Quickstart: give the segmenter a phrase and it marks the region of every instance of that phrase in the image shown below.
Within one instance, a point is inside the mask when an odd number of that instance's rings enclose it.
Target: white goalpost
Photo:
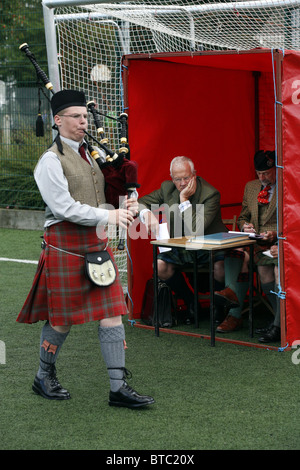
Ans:
[[[49,70],[49,76],[55,91],[65,88],[74,88],[84,90],[88,99],[95,102],[102,114],[117,117],[126,110],[124,106],[122,78],[122,56],[127,54],[190,51],[227,50],[242,51],[259,48],[300,50],[300,0],[269,0],[227,1],[219,2],[211,0],[185,1],[181,0],[131,1],[110,1],[42,0]],[[111,245],[117,260],[124,291],[127,289],[129,264],[126,251],[121,252],[117,250],[117,233],[110,234]],[[113,150],[119,147],[119,129],[116,121],[101,116],[102,126]],[[91,119],[89,126],[91,134],[97,137],[95,126]]]

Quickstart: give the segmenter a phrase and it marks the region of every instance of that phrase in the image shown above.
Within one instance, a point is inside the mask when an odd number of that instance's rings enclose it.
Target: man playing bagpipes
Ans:
[[[137,212],[138,207],[136,198],[126,199],[125,208],[111,210],[105,209],[104,177],[98,165],[89,154],[84,139],[87,123],[87,107],[84,93],[73,90],[62,90],[52,96],[51,106],[58,134],[52,146],[40,158],[33,173],[46,207],[46,215],[43,249],[31,290],[17,319],[20,323],[32,323],[45,320],[41,335],[40,350],[40,365],[32,387],[35,393],[49,399],[61,400],[70,398],[69,392],[60,385],[56,376],[56,361],[60,350],[70,331],[71,325],[94,321],[100,321],[98,333],[102,354],[108,370],[110,382],[109,404],[113,406],[138,407],[154,403],[153,397],[140,395],[128,385],[125,379],[128,372],[125,366],[125,336],[122,316],[128,313],[117,269],[111,250],[107,245],[106,224],[113,224],[125,229],[131,225]],[[104,272],[104,265],[109,267]]]

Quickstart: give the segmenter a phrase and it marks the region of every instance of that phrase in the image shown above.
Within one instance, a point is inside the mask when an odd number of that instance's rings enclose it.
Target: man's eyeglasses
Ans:
[[[192,178],[192,174],[191,176],[179,178],[173,178],[173,182],[176,183],[180,183],[182,181],[186,183],[187,182]]]
[[[60,117],[70,117],[74,119],[78,120],[82,118],[86,120],[88,117],[88,115],[86,114],[61,114]]]

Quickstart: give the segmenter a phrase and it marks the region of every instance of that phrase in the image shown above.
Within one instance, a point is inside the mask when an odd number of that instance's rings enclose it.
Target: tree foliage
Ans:
[[[19,49],[20,44],[27,43],[43,68],[47,68],[47,58],[46,53],[44,24],[41,0],[29,0],[25,1],[19,0],[2,0],[0,4],[0,80],[11,83],[15,83],[19,86],[32,86],[36,81],[36,76],[32,66],[24,55]]]

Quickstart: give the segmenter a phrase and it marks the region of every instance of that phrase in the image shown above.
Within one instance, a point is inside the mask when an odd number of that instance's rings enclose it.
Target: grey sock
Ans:
[[[48,322],[46,322],[42,329],[41,335],[40,346],[40,363],[38,371],[36,376],[41,379],[48,375],[49,371],[49,366],[55,363],[60,349],[69,333],[62,333],[58,332],[52,328]]]
[[[247,292],[249,288],[249,283],[248,281],[246,282],[237,282],[236,285],[236,294],[239,301],[239,306],[235,308],[231,308],[229,312],[229,315],[231,315],[237,318],[241,318],[242,314],[243,305]]]
[[[236,293],[238,279],[240,272],[242,268],[244,255],[239,252],[235,252],[230,254],[233,256],[226,256],[224,261],[225,275],[225,286],[229,287],[230,288]]]
[[[119,325],[114,327],[103,327],[99,326],[98,333],[102,354],[107,367],[110,380],[110,385],[111,391],[115,392],[122,386],[124,382],[125,360],[125,348],[124,344],[125,340],[124,324]]]

